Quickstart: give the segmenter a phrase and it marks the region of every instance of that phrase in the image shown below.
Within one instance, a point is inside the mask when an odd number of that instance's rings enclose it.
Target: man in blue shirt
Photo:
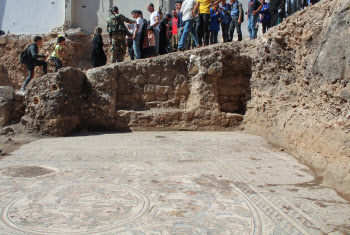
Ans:
[[[248,10],[247,14],[248,22],[248,30],[250,37],[251,40],[257,38],[257,34],[258,30],[257,25],[259,21],[259,13],[263,6],[261,2],[258,0],[250,0],[248,3]]]
[[[231,0],[231,19],[229,33],[229,41],[231,42],[233,39],[233,35],[235,28],[236,28],[238,36],[238,41],[242,41],[242,35],[241,26],[243,15],[242,4],[240,3],[236,0]]]
[[[229,40],[229,28],[231,20],[230,11],[231,13],[231,7],[230,5],[226,3],[226,0],[222,0],[222,5],[220,8],[221,13],[222,17],[221,16],[222,23],[221,21],[222,33],[223,41],[226,42],[230,41]]]

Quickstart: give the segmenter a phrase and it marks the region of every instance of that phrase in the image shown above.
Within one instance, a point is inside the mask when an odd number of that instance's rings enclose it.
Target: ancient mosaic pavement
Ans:
[[[264,139],[238,132],[135,132],[122,134],[106,134],[48,139],[43,139],[24,146],[0,161],[0,234],[44,234],[187,234],[347,234],[350,230],[350,204],[339,196],[334,190],[323,186],[319,181],[315,179],[308,168],[302,165],[290,155],[268,145]]]

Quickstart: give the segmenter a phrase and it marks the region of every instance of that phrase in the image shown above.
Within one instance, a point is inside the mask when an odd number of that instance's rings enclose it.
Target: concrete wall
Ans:
[[[105,26],[105,22],[108,18],[109,14],[108,12],[109,6],[109,0],[74,0],[72,6],[72,14],[73,24],[81,27],[84,31],[88,33],[92,33],[97,25],[101,26]]]
[[[61,25],[64,23],[65,1],[63,0],[0,0],[0,29],[6,32],[9,32],[13,34],[26,34],[45,33],[49,32],[53,28]]]

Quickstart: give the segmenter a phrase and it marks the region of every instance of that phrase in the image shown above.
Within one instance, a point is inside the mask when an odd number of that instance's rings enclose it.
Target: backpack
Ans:
[[[241,23],[245,22],[244,21],[244,17],[245,19],[244,14],[243,6],[240,2],[239,5],[241,6],[240,10],[241,8],[240,13],[240,15],[242,15],[241,19]]]
[[[109,24],[108,23],[109,28],[109,32],[108,32],[110,36],[114,33],[121,33],[126,34],[126,35],[131,37],[132,35],[126,27],[124,23],[120,21],[119,14],[115,19],[111,20]],[[118,22],[117,23],[117,24],[114,23]]]
[[[32,44],[28,45],[20,54],[20,63],[23,64],[26,62],[26,59],[28,55],[28,50],[29,48]]]
[[[109,32],[108,32],[111,36],[114,33],[118,33],[119,31],[120,22],[119,17],[115,17],[115,19],[111,20],[110,21],[108,25],[109,27]]]

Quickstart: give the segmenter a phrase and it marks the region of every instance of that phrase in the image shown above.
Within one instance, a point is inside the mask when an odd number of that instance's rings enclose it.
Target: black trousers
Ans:
[[[55,63],[56,67],[55,72],[56,72],[61,68],[63,67],[62,63],[60,59],[56,57],[51,57],[51,60]]]
[[[270,9],[269,11],[270,15],[270,19],[271,19],[270,23],[270,27],[272,27],[276,26],[278,21],[279,17],[278,11],[275,11]]]
[[[270,27],[270,22],[266,23],[263,23],[262,25],[263,35]]]
[[[160,36],[159,41],[159,54],[162,55],[169,53],[167,51],[167,45],[168,45],[166,36]]]
[[[222,33],[223,39],[224,42],[228,42],[229,40],[229,33],[230,23],[224,24],[223,22],[221,25],[222,29]]]
[[[28,71],[28,76],[25,81],[22,87],[22,89],[26,89],[25,88],[32,79],[34,76],[35,65],[36,66],[42,66],[44,74],[47,74],[47,62],[40,60],[35,60],[35,61],[28,63],[26,63],[26,64]]]
[[[218,43],[218,31],[210,31],[210,44],[214,44]]]
[[[203,41],[205,45],[209,45],[209,40],[210,32],[209,34],[210,18],[210,14],[199,13],[197,19],[197,33],[198,45],[201,46],[203,45]]]
[[[129,57],[130,55],[130,60],[134,60],[135,56],[134,52],[133,47],[129,47],[128,49]]]
[[[237,17],[232,17],[230,25],[229,34],[229,41],[231,42],[233,39],[234,30],[236,29],[238,36],[238,41],[242,41],[242,37],[241,24],[238,24],[238,21],[239,17],[235,16]]]

